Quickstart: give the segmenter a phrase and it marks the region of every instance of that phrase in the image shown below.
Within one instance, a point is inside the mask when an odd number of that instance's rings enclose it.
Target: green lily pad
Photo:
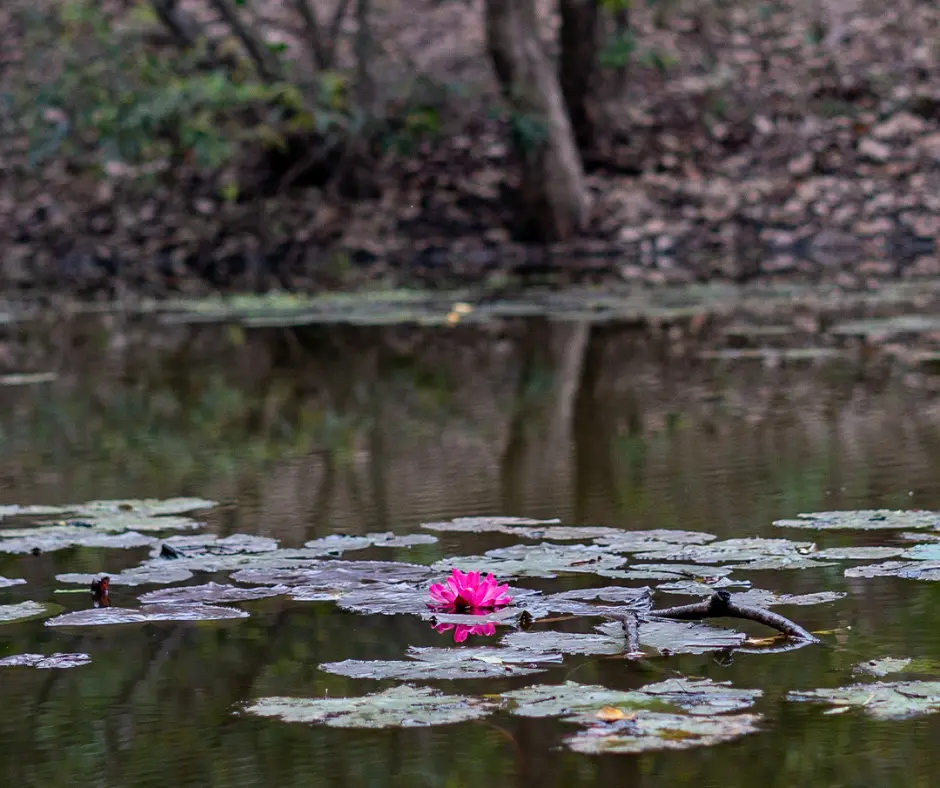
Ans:
[[[277,717],[287,722],[318,723],[341,728],[390,728],[415,727],[452,724],[481,718],[491,713],[494,704],[480,699],[456,695],[446,695],[426,687],[414,687],[402,685],[363,697],[343,698],[302,698],[274,697],[260,698],[245,709],[246,713],[267,717]]]
[[[0,506],[0,520],[9,517],[35,517],[54,516],[67,513],[72,510],[58,506],[40,505],[17,505],[4,505]]]
[[[192,558],[205,555],[238,555],[268,553],[278,550],[278,540],[271,538],[239,533],[220,538],[215,534],[201,534],[169,537],[161,540],[159,548],[152,557],[167,557],[167,550],[164,550],[164,545],[183,558]]]
[[[431,680],[489,678],[528,675],[544,671],[544,664],[562,664],[562,655],[556,652],[550,653],[536,652],[507,648],[480,647],[476,648],[410,648],[408,654],[412,660],[389,660],[363,661],[350,659],[321,665],[321,669],[327,672],[359,679]]]
[[[626,643],[624,637],[617,638],[610,635],[531,630],[511,632],[502,639],[502,644],[509,648],[543,653],[552,651],[564,654],[589,655],[615,655],[624,653]]]
[[[803,691],[791,691],[786,695],[789,700],[827,703],[837,708],[849,707],[862,709],[866,714],[879,719],[896,719],[934,713],[940,710],[940,682],[912,681],[908,682],[882,682],[852,685],[840,688]]]
[[[831,548],[817,551],[812,554],[812,559],[855,560],[878,560],[892,558],[906,553],[903,548],[870,546],[863,546],[859,547],[843,547]],[[940,559],[940,550],[936,555]]]
[[[858,673],[865,673],[879,678],[892,673],[905,672],[913,661],[911,658],[895,658],[887,657],[885,658],[869,660],[858,664],[853,667],[853,672]]]
[[[574,735],[564,738],[565,745],[575,752],[586,754],[631,754],[667,750],[681,750],[724,743],[758,731],[760,715],[746,714],[719,716],[714,717],[677,715],[645,711],[638,711],[634,717],[610,723],[597,722]]]
[[[656,586],[656,592],[696,596],[708,596],[720,589],[747,588],[751,585],[750,581],[736,580],[726,577],[709,578],[707,582],[700,582],[692,580],[686,580],[663,583]]]
[[[559,685],[540,684],[501,693],[509,713],[519,716],[535,718],[560,717],[567,719],[579,714],[594,714],[604,707],[622,707],[630,710],[663,708],[666,704],[662,699],[649,696],[638,690],[632,691],[611,690],[601,686],[580,684],[571,680]]]
[[[710,678],[694,679],[683,677],[676,677],[654,684],[644,686],[641,692],[654,698],[662,700],[693,715],[709,715],[736,711],[753,706],[757,699],[764,693],[756,689],[741,689],[732,687],[729,682],[713,682]]]
[[[31,601],[26,601],[18,604],[0,605],[0,624],[27,620],[37,618],[48,614],[49,608],[45,605]]]
[[[713,626],[704,623],[652,618],[648,621],[640,620],[639,625],[639,639],[641,646],[652,648],[664,656],[678,653],[699,654],[735,648],[742,645],[747,637],[743,633]],[[596,630],[620,642],[622,651],[626,649],[625,637],[621,623],[614,621],[597,626]]]
[[[673,550],[676,545],[704,545],[716,539],[714,535],[702,532],[664,529],[656,529],[643,531],[624,531],[612,536],[602,536],[594,540],[596,544],[605,546],[609,551],[632,553],[662,550],[666,551]]]
[[[928,581],[940,581],[940,561],[888,561],[884,563],[850,567],[844,571],[844,576],[852,578],[897,577],[901,578]]]
[[[922,561],[931,561],[940,562],[940,544],[920,544],[903,552],[903,558]]]
[[[774,522],[774,526],[820,530],[874,530],[940,528],[940,512],[917,510],[856,510],[808,513],[799,514],[796,519],[779,520]]]
[[[145,518],[152,518],[185,514],[198,510],[213,508],[218,504],[214,501],[196,498],[187,498],[179,497],[167,499],[141,499],[97,500],[78,505],[64,506],[62,510],[81,516],[97,516],[127,514],[132,514]]]
[[[761,559],[750,560],[743,563],[728,564],[728,568],[732,570],[764,571],[817,569],[836,565],[835,562],[818,560],[808,557],[795,555],[781,555],[777,556],[771,556]]]
[[[158,517],[132,512],[107,512],[66,520],[64,525],[91,528],[104,533],[120,533],[124,531],[149,532],[154,533],[173,530],[194,530],[200,528],[202,524],[190,518],[182,516],[162,516]]]
[[[429,534],[422,534],[396,535],[392,532],[384,532],[358,536],[350,535],[331,535],[306,542],[304,547],[311,550],[322,551],[323,555],[338,554],[344,552],[376,547],[405,548],[421,545],[432,544],[438,542],[438,538]]]
[[[44,622],[46,626],[92,626],[169,621],[175,622],[188,621],[205,621],[248,618],[249,614],[245,611],[232,608],[195,604],[163,604],[161,605],[146,605],[138,610],[125,608],[113,607],[92,608],[63,614]]]
[[[456,565],[471,567],[476,571],[491,572],[499,577],[521,576],[551,578],[555,577],[560,573],[594,573],[606,569],[618,569],[627,561],[624,557],[610,553],[606,549],[591,545],[559,545],[552,543],[542,543],[534,545],[519,545],[491,550],[482,556],[470,556],[438,561],[430,567],[437,572],[447,572]]]
[[[659,550],[638,553],[634,558],[642,560],[654,560],[683,561],[695,564],[714,564],[732,561],[739,565],[745,562],[760,561],[782,557],[800,560],[807,553],[814,550],[814,544],[809,542],[795,542],[783,539],[756,538],[734,538],[703,545],[685,545]]]
[[[0,552],[18,554],[28,554],[36,551],[51,552],[78,546],[83,547],[105,549],[130,549],[149,546],[155,543],[155,539],[135,531],[129,531],[117,534],[111,533],[103,533],[97,529],[65,525],[0,531]]]
[[[541,520],[519,517],[481,516],[455,518],[450,521],[422,523],[422,528],[439,532],[476,533],[493,532],[524,536],[538,532],[538,529],[530,529],[529,526],[552,525],[559,523],[559,519]]]
[[[828,591],[792,595],[761,589],[749,589],[733,593],[733,601],[738,604],[759,607],[768,607],[784,605],[794,605],[805,606],[829,603],[844,598],[847,593]],[[692,596],[711,596],[716,589],[712,586],[701,584],[687,584],[683,586],[676,584],[675,588],[658,586],[656,590],[671,593],[680,593]]]
[[[92,581],[100,579],[105,576],[109,576],[111,585],[120,585],[133,586],[154,584],[155,585],[167,585],[192,579],[193,575],[189,570],[171,563],[167,562],[156,566],[140,566],[127,569],[117,573],[100,572],[96,573],[68,573],[56,575],[58,582],[90,586]]]
[[[25,579],[17,578],[7,578],[0,575],[0,588],[4,588],[27,583]]]
[[[832,327],[829,332],[836,336],[846,336],[863,337],[869,340],[884,341],[906,335],[916,335],[940,331],[940,318],[934,315],[907,314],[887,317],[879,317],[843,322]]]
[[[27,653],[11,656],[0,660],[0,667],[34,667],[40,669],[68,669],[88,664],[92,661],[89,655],[82,653],[56,653],[49,655]]]
[[[235,581],[250,584],[286,585],[300,588],[328,590],[346,590],[374,583],[389,585],[404,582],[420,582],[429,580],[434,574],[428,566],[406,563],[371,561],[317,561],[293,567],[289,566],[281,567],[273,566],[268,562],[254,562],[250,565],[233,573],[230,577]]]
[[[138,597],[139,601],[144,604],[219,604],[241,602],[279,596],[289,593],[290,589],[286,586],[260,587],[244,588],[211,582],[201,585],[157,590],[146,593]]]

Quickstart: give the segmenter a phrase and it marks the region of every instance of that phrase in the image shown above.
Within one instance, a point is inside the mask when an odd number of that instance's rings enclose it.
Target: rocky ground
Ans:
[[[887,7],[872,0],[832,0],[819,6],[800,1],[731,4],[716,2],[661,4],[633,14],[638,56],[625,77],[605,73],[598,110],[606,130],[598,150],[587,157],[594,205],[590,229],[578,243],[551,249],[525,247],[511,239],[511,195],[515,183],[503,123],[488,111],[496,96],[482,53],[479,2],[395,12],[380,5],[385,56],[399,69],[471,87],[469,99],[451,100],[441,134],[407,154],[389,152],[377,166],[378,194],[358,199],[341,196],[327,186],[294,182],[224,202],[213,179],[196,172],[181,172],[174,185],[142,190],[129,173],[118,171],[91,180],[61,159],[36,172],[21,167],[22,147],[15,137],[4,139],[0,171],[0,284],[10,292],[68,288],[111,295],[124,290],[198,293],[216,289],[351,287],[378,280],[409,284],[491,280],[519,270],[540,276],[663,284],[711,280],[822,281],[849,289],[865,288],[887,279],[936,277],[940,272],[940,48],[940,11],[934,3],[908,0]],[[401,51],[419,53],[403,66]]]

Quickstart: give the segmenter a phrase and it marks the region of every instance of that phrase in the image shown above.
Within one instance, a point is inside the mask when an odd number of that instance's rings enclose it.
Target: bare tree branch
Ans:
[[[326,38],[322,34],[320,24],[311,0],[295,0],[296,6],[304,22],[313,55],[315,65],[320,70],[330,70],[335,64],[336,46],[341,26],[349,5],[349,0],[340,0],[335,10],[326,33]]]
[[[253,62],[259,74],[264,81],[271,82],[278,80],[281,76],[280,69],[274,57],[259,34],[248,26],[241,18],[231,0],[211,0],[212,6],[216,8],[224,20],[241,41]]]

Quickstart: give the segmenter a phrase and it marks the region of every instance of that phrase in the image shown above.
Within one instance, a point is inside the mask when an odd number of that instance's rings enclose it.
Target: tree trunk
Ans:
[[[523,239],[551,242],[568,240],[585,228],[589,205],[582,164],[555,70],[540,41],[534,0],[486,0],[486,30],[488,50],[504,95],[511,108],[515,129],[514,142],[522,164],[520,212],[520,234]]]
[[[590,106],[591,92],[597,59],[599,25],[598,0],[560,0],[560,12],[561,16],[559,78],[567,109],[579,148],[583,151],[593,150],[595,144],[595,128]]]

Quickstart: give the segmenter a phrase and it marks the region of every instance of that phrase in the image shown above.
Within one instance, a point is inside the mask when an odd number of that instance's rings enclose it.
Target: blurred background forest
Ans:
[[[20,291],[68,288],[83,294],[346,286],[392,277],[488,279],[521,262],[549,259],[560,270],[653,284],[722,279],[822,279],[850,288],[887,278],[937,276],[936,238],[940,228],[940,83],[937,74],[939,9],[924,0],[905,0],[887,7],[872,0],[770,0],[751,3],[717,0],[169,0],[8,0],[0,10],[0,218],[0,285]]]

